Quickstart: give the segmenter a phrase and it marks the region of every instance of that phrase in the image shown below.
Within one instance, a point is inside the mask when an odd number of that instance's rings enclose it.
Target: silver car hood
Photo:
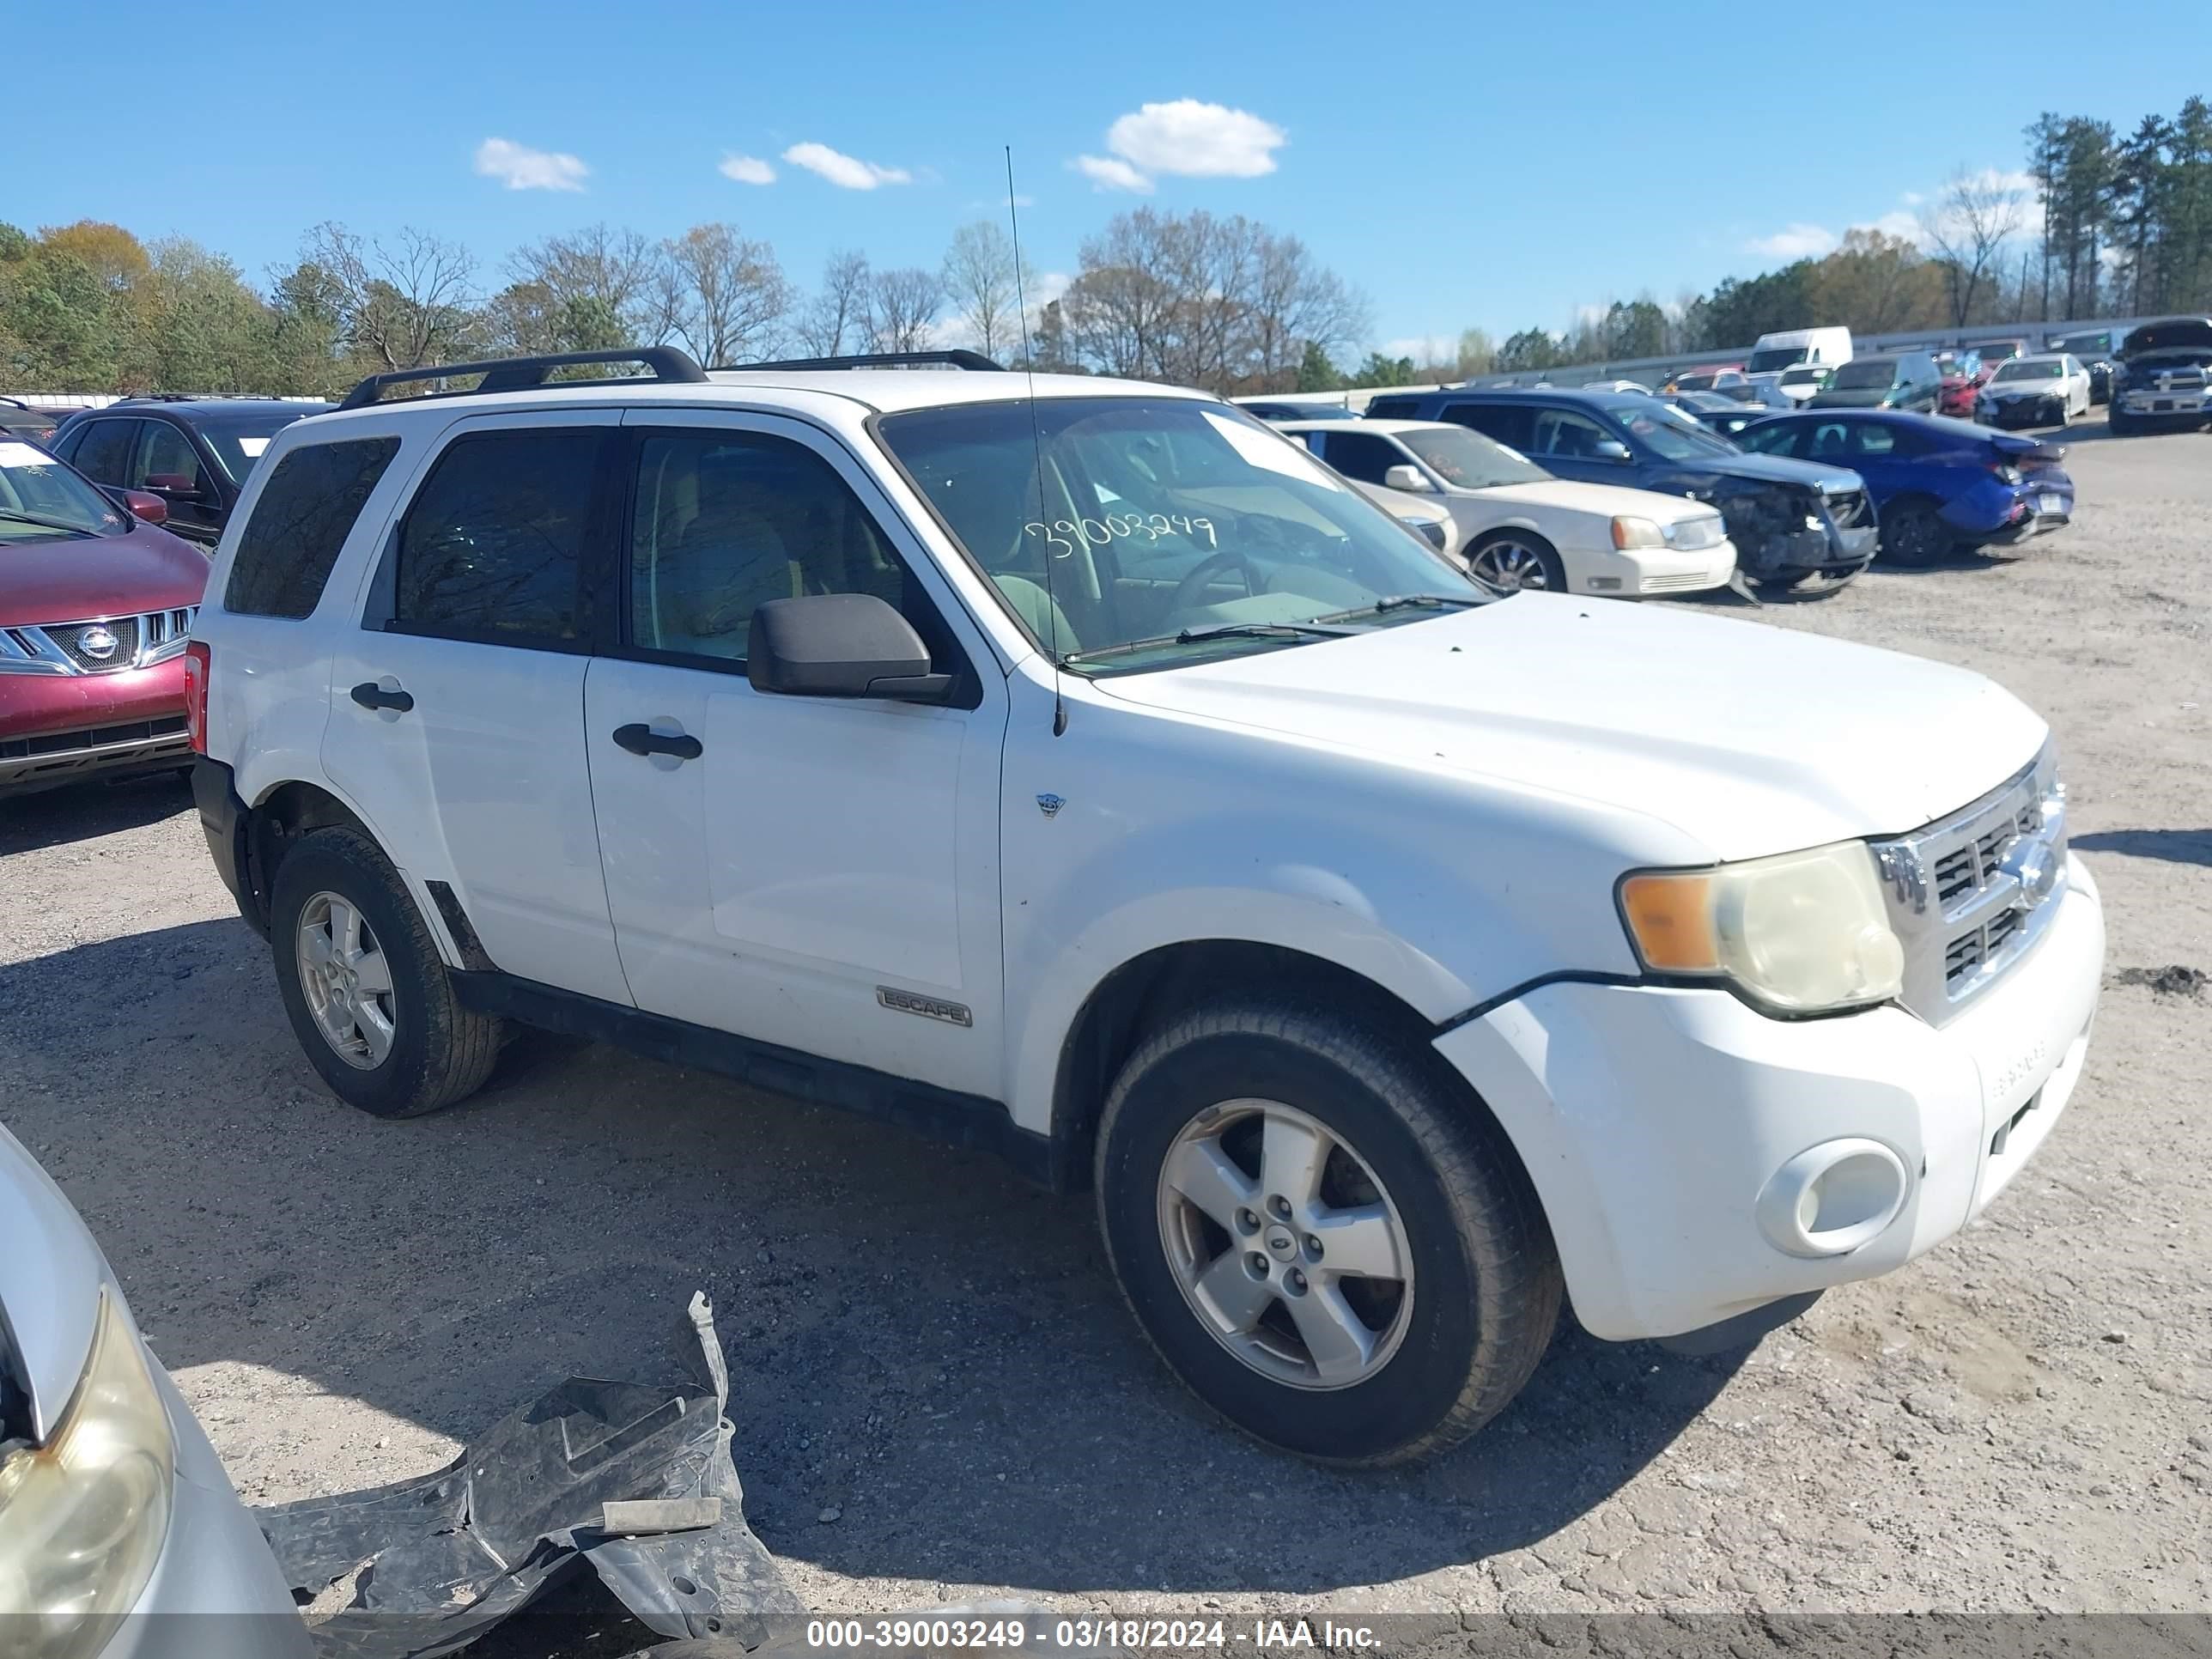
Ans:
[[[28,1391],[33,1436],[42,1443],[52,1435],[85,1370],[107,1267],[93,1238],[62,1191],[4,1127],[0,1127],[0,1348],[3,1360]]]

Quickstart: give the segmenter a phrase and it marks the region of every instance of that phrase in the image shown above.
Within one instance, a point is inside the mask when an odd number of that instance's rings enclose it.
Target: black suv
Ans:
[[[1723,514],[1744,579],[1763,589],[1838,588],[1863,571],[1875,556],[1878,537],[1875,510],[1860,476],[1842,467],[1750,453],[1654,398],[1638,394],[1555,390],[1445,391],[1377,396],[1364,411],[1370,417],[1445,421],[1472,427],[1566,479],[1662,492],[1710,502]]]
[[[2185,316],[2161,319],[2134,327],[2122,344],[2113,380],[2108,422],[2114,436],[2163,429],[2185,429],[2202,426],[2212,418],[2212,317]]]
[[[316,401],[217,398],[130,399],[71,416],[52,432],[46,447],[98,484],[154,493],[168,504],[167,529],[207,546],[216,543],[254,463],[276,433],[295,420],[335,407]]]

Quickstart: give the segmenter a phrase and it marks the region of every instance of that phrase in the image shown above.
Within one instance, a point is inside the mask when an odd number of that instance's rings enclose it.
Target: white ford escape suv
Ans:
[[[1472,1432],[1522,1385],[1567,1299],[1601,1338],[1749,1339],[1831,1286],[1893,1269],[1961,1228],[2012,1179],[2064,1109],[2081,1067],[2104,951],[2099,896],[2065,844],[2063,790],[2045,723],[1992,683],[1958,669],[1770,628],[1528,592],[1494,599],[1289,441],[1211,397],[1148,385],[962,369],[788,365],[712,373],[656,348],[634,378],[556,380],[568,358],[382,376],[276,437],[222,540],[190,647],[198,799],[214,857],[247,920],[270,938],[287,1014],[332,1091],[380,1116],[426,1113],[477,1087],[513,1022],[584,1034],[997,1151],[1057,1188],[1093,1188],[1112,1267],[1147,1334],[1200,1396],[1253,1433],[1314,1456],[1373,1464],[1414,1456]],[[1849,684],[1813,719],[1792,689]]]

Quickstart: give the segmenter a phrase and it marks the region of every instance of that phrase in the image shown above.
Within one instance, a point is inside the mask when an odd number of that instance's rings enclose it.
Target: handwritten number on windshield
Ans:
[[[1055,558],[1071,557],[1079,542],[1085,547],[1103,546],[1117,538],[1143,538],[1148,544],[1176,532],[1189,537],[1203,532],[1209,549],[1218,548],[1215,528],[1208,518],[1153,514],[1109,514],[1104,517],[1024,524],[1024,534],[1044,539]]]

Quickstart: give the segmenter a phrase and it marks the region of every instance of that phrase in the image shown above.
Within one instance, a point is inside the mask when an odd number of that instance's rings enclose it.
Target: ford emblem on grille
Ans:
[[[2020,902],[2027,908],[2034,909],[2048,901],[2056,890],[2059,875],[2059,860],[2051,843],[2040,840],[2021,837],[2014,840],[2004,853],[1998,866],[2001,871],[2013,877],[2018,886]]]
[[[96,625],[82,630],[77,641],[78,647],[86,656],[99,661],[104,661],[113,656],[118,648],[119,641],[116,635],[106,627]]]

